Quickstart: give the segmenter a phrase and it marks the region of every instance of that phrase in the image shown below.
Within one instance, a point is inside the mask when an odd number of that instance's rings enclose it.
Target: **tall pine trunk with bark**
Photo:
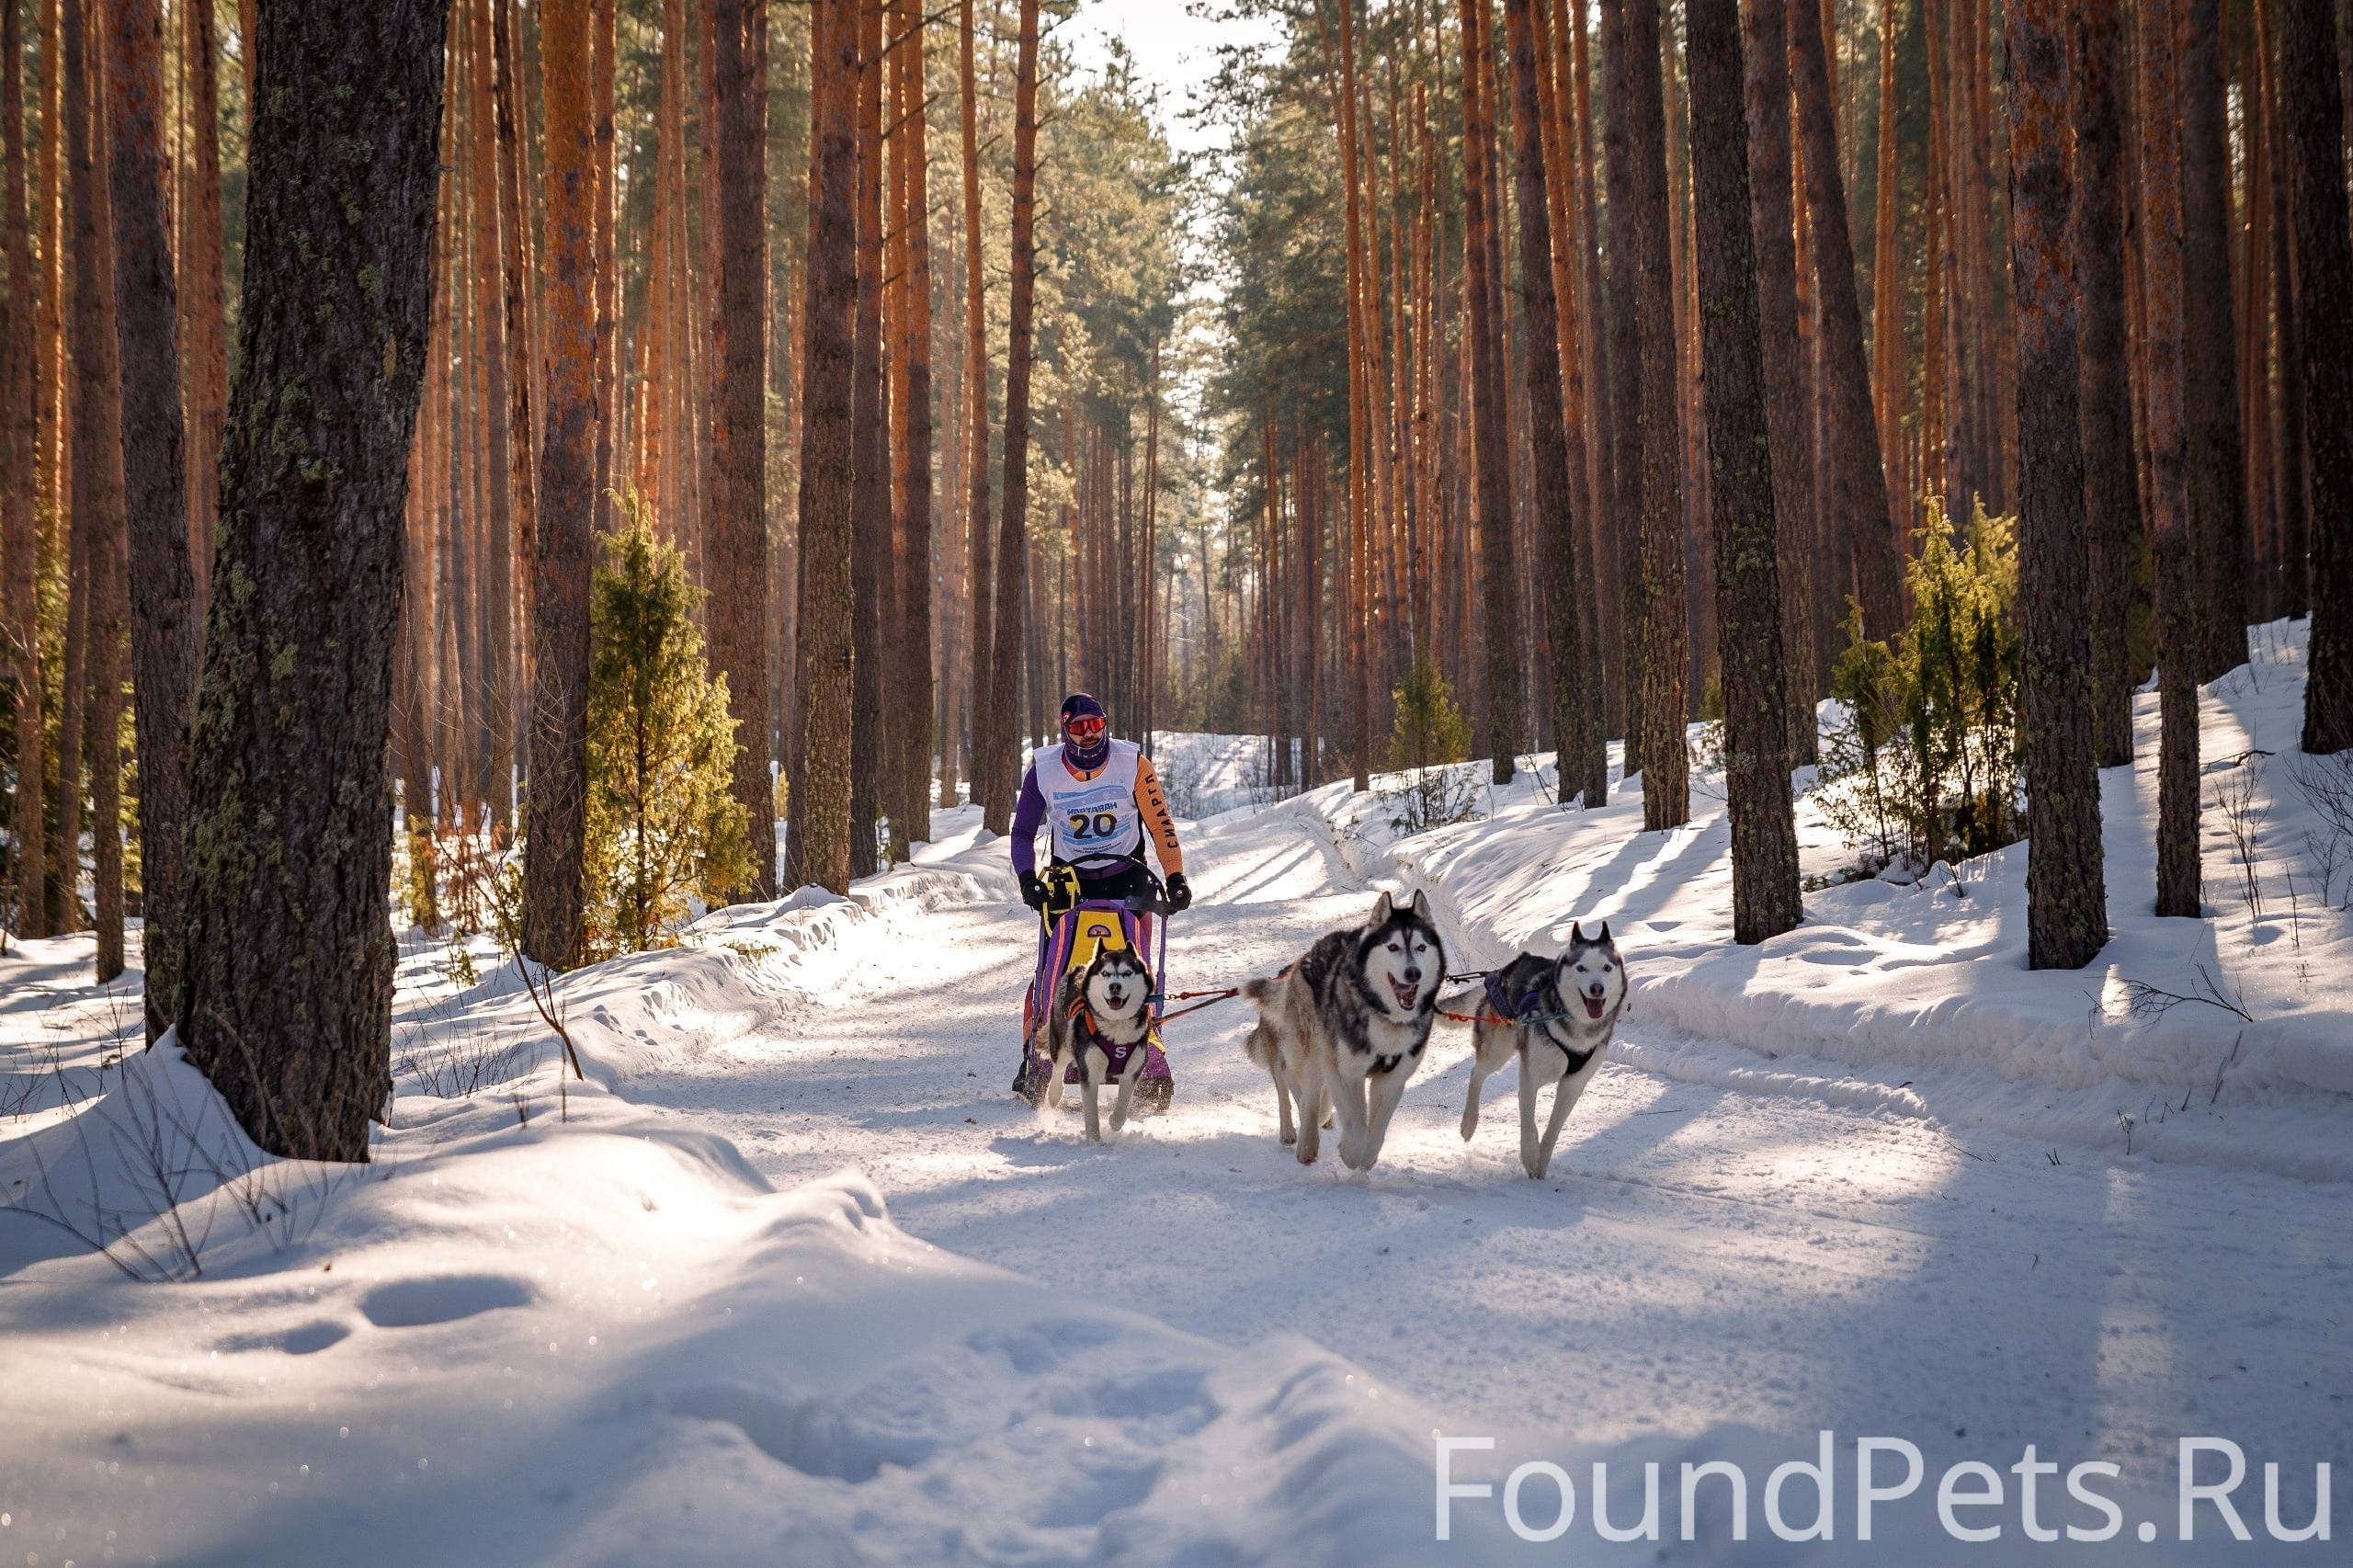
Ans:
[[[1011,257],[1002,522],[998,541],[998,578],[993,624],[995,646],[989,667],[987,750],[975,744],[974,782],[991,832],[1008,831],[1019,770],[1018,676],[1021,669],[1023,635],[1027,626],[1029,461],[1035,279],[1035,222],[1037,156],[1038,0],[1019,0],[1011,223]]]
[[[401,614],[409,444],[424,364],[446,0],[382,0],[369,6],[268,6],[258,42],[257,114],[250,143],[250,218],[240,318],[243,345],[223,450],[222,520],[204,680],[191,733],[186,958],[180,1042],[261,1147],[290,1157],[365,1160],[369,1122],[390,1093],[390,1014],[396,949],[387,916],[392,841],[387,747],[394,636]]]
[[[2200,676],[2211,681],[2246,660],[2248,535],[2242,486],[2244,447],[2239,419],[2231,244],[2233,222],[2220,0],[2177,0],[2165,7],[2143,7],[2150,26],[2172,12],[2178,19],[2184,213],[2183,250],[2185,433],[2195,460],[2188,466],[2191,532],[2199,582]]]
[[[801,695],[800,721],[790,738],[787,883],[847,892],[851,869],[849,780],[855,605],[851,577],[853,457],[850,386],[853,354],[851,322],[857,287],[855,244],[857,0],[817,0],[812,9],[812,174],[806,266],[795,666]]]
[[[2122,20],[2111,0],[2074,0],[2071,113],[2075,139],[2072,249],[2079,312],[2079,426],[2089,553],[2090,650],[2095,754],[2098,767],[2123,766],[2132,761],[2132,693],[2139,681],[2130,655],[2130,614],[2143,533],[2130,375],[2124,246],[2125,171],[2120,73],[2123,65]]]
[[[1776,499],[1768,438],[1737,0],[1688,0],[1690,131],[1696,250],[1701,299],[1702,375],[1717,608],[1725,647],[1737,653],[1722,661],[1727,811],[1730,822],[1735,942],[1754,945],[1795,926],[1802,917],[1788,745],[1788,687],[1781,658],[1783,606],[1779,579]]]
[[[111,199],[103,156],[103,52],[95,8],[83,0],[64,0],[63,17],[64,114],[71,179],[74,290],[72,507],[87,569],[85,669],[88,680],[86,758],[90,778],[90,831],[96,902],[96,974],[100,983],[110,981],[125,969],[122,846],[119,818],[121,659],[127,613],[122,557],[127,522],[121,430],[120,347],[116,325]],[[69,828],[65,844],[69,873],[78,871],[78,841]],[[73,795],[77,784],[70,777],[63,787]]]
[[[1643,773],[1645,830],[1677,827],[1688,820],[1688,754],[1685,740],[1688,641],[1684,526],[1684,445],[1677,389],[1678,347],[1674,335],[1673,273],[1659,17],[1652,0],[1616,0],[1628,101],[1626,151],[1630,163],[1634,304],[1640,318],[1636,353],[1637,397],[1620,415],[1632,420],[1639,433],[1639,509],[1635,544],[1638,609],[1628,630],[1637,640],[1643,732],[1638,750]]]
[[[2326,0],[2286,0],[2282,17],[2282,118],[2287,130],[2295,290],[2302,391],[2302,444],[2309,507],[2312,620],[2302,747],[2313,754],[2336,753],[2353,746],[2353,244],[2348,244],[2336,45]]]
[[[1824,489],[1819,499],[1843,548],[1850,550],[1866,637],[1891,638],[1902,626],[1901,555],[1893,531],[1865,351],[1844,180],[1838,155],[1836,108],[1815,0],[1789,0],[1791,68],[1819,299]]]
[[[2155,11],[2136,29],[2142,60],[2139,92],[2143,233],[2141,249],[2145,319],[2144,354],[2151,517],[2155,572],[2156,649],[2161,706],[2155,913],[2162,916],[2196,917],[2200,912],[2199,813],[2199,668],[2197,581],[2191,552],[2184,408],[2183,204],[2175,40],[2164,11]]]
[[[534,551],[532,619],[533,676],[521,941],[524,955],[544,965],[565,968],[576,960],[582,924],[590,585],[597,516],[597,434],[599,422],[597,159],[592,99],[591,0],[543,0],[540,24],[546,153],[544,423],[538,483],[540,512]]]
[[[14,657],[17,784],[10,824],[15,930],[23,937],[46,935],[44,799],[43,686],[37,572],[40,538],[36,508],[41,434],[36,415],[35,317],[46,303],[33,270],[29,240],[20,5],[8,0],[0,20],[0,139],[5,139],[5,173],[0,175],[0,244],[4,244],[9,286],[0,308],[0,593],[6,593],[0,631]]]
[[[1563,800],[1577,787],[1596,802],[1606,790],[1607,759],[1582,699],[1588,678],[1581,657],[1587,643],[1579,595],[1586,569],[1580,559],[1581,517],[1564,424],[1546,155],[1540,101],[1536,0],[1505,0],[1506,38],[1514,95],[1515,174],[1518,208],[1518,238],[1527,341],[1522,361],[1530,438],[1533,482],[1530,497],[1538,544],[1550,658],[1551,727],[1558,748],[1560,790]]]
[[[2085,616],[2090,564],[2078,420],[2077,281],[2072,263],[2068,30],[2068,0],[2007,0],[2010,234],[2018,365],[2019,584],[2023,626],[2021,736],[2029,796],[2029,967],[2079,969],[2099,952],[2107,935],[2098,783],[2094,753],[2095,699],[2089,630]]]
[[[716,149],[720,229],[712,253],[717,304],[711,349],[720,381],[713,423],[715,459],[708,617],[710,664],[728,682],[728,702],[735,722],[733,792],[746,812],[754,881],[744,891],[762,899],[777,894],[773,796],[767,765],[767,658],[764,627],[767,574],[766,497],[767,274],[766,7],[741,0],[713,0],[718,108]]]
[[[989,672],[995,653],[994,613],[995,587],[989,445],[990,411],[981,198],[979,177],[974,0],[961,0],[959,28],[960,113],[964,289],[964,392],[968,404],[965,417],[966,515],[971,665],[967,672],[969,743],[973,801],[982,799],[979,768],[993,683]]]
[[[1759,331],[1766,386],[1780,390],[1766,403],[1780,589],[1790,752],[1795,766],[1818,762],[1817,699],[1823,690],[1815,634],[1816,514],[1807,400],[1798,392],[1807,382],[1803,338],[1799,335],[1788,59],[1783,8],[1779,0],[1745,0],[1743,13],[1745,87]]]
[[[115,224],[113,288],[122,376],[122,434],[131,607],[131,647],[140,782],[139,818],[144,915],[146,1037],[152,1044],[176,1017],[180,955],[188,724],[196,676],[197,640],[188,531],[176,286],[165,222],[162,16],[156,0],[111,0],[108,85],[110,182]]]

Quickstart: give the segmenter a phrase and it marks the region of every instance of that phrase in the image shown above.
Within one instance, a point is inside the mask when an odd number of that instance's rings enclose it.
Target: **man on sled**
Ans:
[[[1154,768],[1135,743],[1110,739],[1105,710],[1092,695],[1074,693],[1061,707],[1063,744],[1036,751],[1023,782],[1012,824],[1010,855],[1025,903],[1041,915],[1039,965],[1024,1006],[1022,1059],[1014,1091],[1035,1103],[1046,1087],[1045,1020],[1069,971],[1086,968],[1107,949],[1128,949],[1158,983],[1161,915],[1184,910],[1192,902],[1174,824]],[[1165,1107],[1174,1085],[1154,1031],[1141,1046],[1147,1053],[1137,1092],[1145,1106]],[[1035,840],[1041,825],[1051,832],[1051,858],[1042,876],[1038,869]],[[1156,877],[1142,853],[1148,832],[1165,878]]]

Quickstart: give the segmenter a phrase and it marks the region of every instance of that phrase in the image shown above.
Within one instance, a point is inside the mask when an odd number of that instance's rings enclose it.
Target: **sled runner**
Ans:
[[[1041,914],[1038,963],[1023,1001],[1023,1062],[1014,1085],[1014,1091],[1035,1105],[1043,1096],[1051,1063],[1046,1047],[1046,1020],[1063,976],[1084,970],[1105,949],[1132,951],[1153,979],[1153,1028],[1142,1046],[1147,1053],[1137,1087],[1138,1099],[1149,1109],[1165,1109],[1173,1096],[1173,1079],[1159,1036],[1158,1024],[1163,1009],[1165,920],[1171,910],[1161,878],[1136,859],[1105,854],[1050,867],[1044,876],[1049,898]],[[1080,897],[1083,872],[1142,869],[1151,891],[1118,900]],[[1064,1074],[1065,1084],[1082,1083],[1080,1066],[1074,1061]]]

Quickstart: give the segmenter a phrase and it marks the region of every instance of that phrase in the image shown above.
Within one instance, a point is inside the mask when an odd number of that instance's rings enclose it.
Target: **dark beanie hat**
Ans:
[[[1090,694],[1076,692],[1066,697],[1061,708],[1061,719],[1065,724],[1073,718],[1088,716],[1108,718],[1101,703]]]

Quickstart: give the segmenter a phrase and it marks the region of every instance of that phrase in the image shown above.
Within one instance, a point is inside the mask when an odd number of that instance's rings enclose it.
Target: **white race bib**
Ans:
[[[1053,858],[1067,862],[1100,856],[1133,857],[1142,846],[1142,823],[1133,797],[1141,749],[1133,743],[1113,740],[1104,767],[1090,778],[1080,780],[1068,769],[1060,746],[1038,754],[1034,769],[1052,832]]]

